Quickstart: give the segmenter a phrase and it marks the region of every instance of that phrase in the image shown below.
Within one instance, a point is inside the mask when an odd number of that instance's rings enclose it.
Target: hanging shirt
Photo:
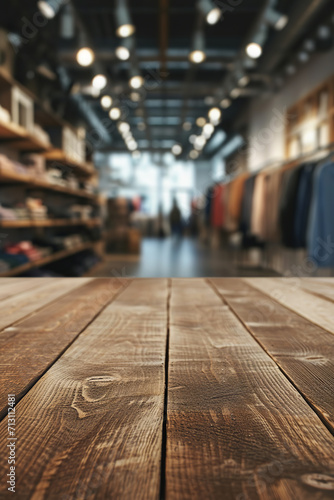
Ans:
[[[304,164],[288,170],[283,174],[282,190],[279,213],[279,219],[282,238],[282,242],[286,247],[295,248],[295,218],[297,198],[300,177]]]
[[[318,267],[325,268],[334,267],[334,163],[327,163],[318,166],[315,172],[310,219],[310,224],[308,234],[308,255]]]
[[[216,185],[214,189],[212,202],[211,221],[212,226],[222,228],[224,224],[225,218],[225,199],[224,195],[225,191],[225,186],[221,184]]]
[[[307,227],[308,229],[310,211],[312,198],[314,175],[315,169],[317,165],[316,163],[311,163],[304,166],[301,173],[297,195],[295,216],[294,225],[295,226],[294,233],[294,246],[297,248],[306,248],[307,244]]]

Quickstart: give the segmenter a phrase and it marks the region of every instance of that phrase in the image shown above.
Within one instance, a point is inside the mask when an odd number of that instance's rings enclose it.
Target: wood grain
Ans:
[[[167,426],[166,493],[168,500],[203,499],[245,500],[252,499],[333,499],[334,477],[334,438],[298,392],[230,310],[204,281],[194,280],[190,282],[173,280],[172,285],[170,321],[170,335]]]
[[[9,393],[15,393],[17,402],[81,332],[108,303],[112,301],[116,294],[126,286],[126,280],[110,279],[99,279],[90,282],[61,297],[56,301],[3,331],[0,337],[0,378],[2,382],[0,389],[0,416],[6,412],[7,397]]]
[[[253,278],[251,279],[247,278],[243,280],[253,287],[267,294],[278,302],[319,326],[334,334],[334,304],[330,304],[327,300],[309,293],[303,289],[303,278]]]
[[[226,302],[236,314],[255,338],[312,406],[334,434],[334,336],[276,302],[266,295],[252,288],[241,280],[221,279],[210,280],[215,286]]]
[[[12,296],[16,296],[24,292],[52,282],[52,278],[36,278],[32,279],[18,278],[0,278],[0,300],[6,299]]]
[[[89,282],[90,278],[65,279],[59,278],[60,279],[46,280],[44,285],[40,286],[35,290],[30,290],[4,300],[0,304],[0,339],[2,334],[1,330],[2,330],[55,300],[77,288]]]
[[[167,330],[167,309],[168,287],[167,280],[138,280],[130,285],[113,303],[106,308],[27,394],[16,407],[18,423],[17,434],[21,439],[17,462],[17,488],[20,500],[59,499],[63,500],[84,499],[157,499],[159,495],[163,414],[164,404],[164,370]],[[5,449],[6,419],[0,425],[0,448]]]

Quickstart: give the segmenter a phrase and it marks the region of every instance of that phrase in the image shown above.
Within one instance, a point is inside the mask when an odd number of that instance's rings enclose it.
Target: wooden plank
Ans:
[[[3,300],[0,304],[0,340],[2,336],[1,330],[7,328],[14,323],[33,313],[37,310],[41,308],[62,296],[87,283],[91,278],[78,278],[74,279],[70,278],[57,278],[50,281],[46,279],[46,284],[35,290],[30,290],[16,296]]]
[[[334,304],[327,302],[329,301],[305,291],[302,286],[303,278],[245,278],[244,281],[253,287],[268,295],[281,304],[292,310],[322,328],[334,334]]]
[[[80,333],[96,316],[128,283],[126,280],[116,279],[98,279],[90,282],[85,285],[74,290],[69,294],[64,295],[44,308],[34,313],[25,319],[2,332],[0,339],[0,378],[2,382],[0,389],[0,416],[5,414],[8,393],[15,393],[17,402],[60,355],[76,338]]]
[[[21,437],[16,464],[17,477],[16,490],[19,497],[25,499],[102,499],[142,500],[159,499],[164,400],[165,356],[167,332],[167,309],[168,285],[167,280],[138,280],[130,285],[113,303],[106,308],[16,406],[17,423],[16,434]],[[7,418],[0,425],[0,448],[6,450]]]
[[[241,280],[221,279],[210,280],[234,312],[264,349],[303,395],[334,434],[334,336],[281,305],[266,295],[252,288]]]
[[[219,499],[229,500],[276,499],[333,499],[334,477],[334,438],[298,392],[230,310],[204,281],[194,280],[189,282],[173,280],[171,297],[168,395],[167,418],[166,498],[170,500]]]
[[[334,302],[334,278],[327,278],[324,280],[318,281],[313,278],[301,278],[301,284],[302,288],[308,292],[314,295],[318,295],[322,298],[326,298],[326,299]]]
[[[30,290],[46,284],[52,280],[49,278],[36,278],[32,279],[22,278],[8,278],[6,282],[4,278],[0,278],[0,300],[6,299],[12,296],[20,294],[28,290]]]

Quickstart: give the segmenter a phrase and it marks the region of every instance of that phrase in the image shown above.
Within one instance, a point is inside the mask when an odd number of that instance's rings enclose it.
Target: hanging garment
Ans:
[[[252,209],[251,224],[251,233],[256,236],[263,241],[263,237],[265,230],[265,214],[266,208],[265,204],[266,174],[264,173],[259,173],[256,178],[255,183],[253,197]]]
[[[211,221],[212,226],[222,228],[224,224],[225,218],[225,205],[224,200],[225,190],[225,186],[221,184],[215,186],[213,194],[212,204]]]
[[[288,170],[283,173],[282,188],[280,205],[279,210],[279,220],[282,242],[286,247],[295,248],[295,218],[299,181],[304,164],[299,166]]]
[[[295,228],[294,233],[294,246],[297,248],[306,248],[307,244],[307,227],[308,229],[310,210],[311,206],[314,174],[317,164],[315,163],[309,163],[303,167],[300,177],[296,203],[296,208],[294,224]]]
[[[310,218],[310,224],[308,234],[308,255],[318,267],[325,268],[334,267],[334,172],[334,163],[326,163],[318,166],[315,171]]]
[[[249,235],[251,232],[252,208],[253,196],[254,189],[256,176],[252,176],[245,180],[244,191],[244,195],[242,201],[241,211],[240,226],[240,231],[245,235]]]
[[[246,179],[249,177],[249,174],[242,174],[235,179],[231,183],[230,194],[228,203],[229,225],[231,231],[237,231],[240,225],[241,212],[242,208],[242,200],[244,195]]]
[[[277,169],[267,173],[265,180],[265,203],[264,226],[264,231],[262,235],[262,240],[269,242],[276,242],[280,241],[279,218],[279,207],[281,195],[282,179],[282,169]]]

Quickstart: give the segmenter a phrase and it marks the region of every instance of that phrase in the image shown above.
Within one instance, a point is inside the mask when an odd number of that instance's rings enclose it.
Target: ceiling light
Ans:
[[[202,136],[197,136],[196,141],[195,139],[194,145],[195,149],[200,150],[202,150],[206,144],[206,142],[207,142],[205,137],[201,135]]]
[[[278,31],[284,29],[287,24],[289,20],[288,16],[277,11],[271,8],[270,8],[266,11],[265,15],[265,19],[268,24],[272,26]]]
[[[219,108],[215,107],[216,108],[211,108],[211,109],[208,114],[209,118],[211,123],[215,124],[219,123],[219,122],[221,118],[221,112]]]
[[[130,141],[127,144],[127,146],[130,151],[134,151],[136,150],[138,146],[137,142],[134,139]]]
[[[130,99],[134,102],[139,102],[141,99],[141,94],[138,92],[131,92],[130,97]]]
[[[194,160],[198,158],[199,156],[199,152],[195,150],[193,150],[189,153],[189,157]]]
[[[125,142],[127,142],[133,139],[133,137],[131,131],[126,131],[128,132],[123,132],[121,133],[123,138]]]
[[[106,95],[102,97],[100,102],[101,102],[102,107],[105,109],[109,109],[112,105],[113,101],[111,97],[107,95]]]
[[[95,59],[95,55],[93,51],[93,50],[88,47],[84,47],[80,49],[79,49],[76,55],[76,59],[79,65],[85,67],[89,66],[93,63]]]
[[[221,101],[220,106],[224,109],[226,109],[230,107],[232,103],[232,102],[229,98],[225,98]]]
[[[126,122],[120,122],[118,125],[118,129],[121,133],[125,133],[124,134],[129,132],[130,130],[130,125]]]
[[[39,0],[37,4],[40,11],[46,19],[53,19],[58,12],[60,8],[62,2],[58,0]]]
[[[249,84],[250,80],[250,77],[247,75],[245,75],[241,77],[238,82],[239,86],[244,87],[245,87]]]
[[[213,25],[217,23],[220,19],[222,17],[222,13],[221,9],[216,6],[213,1],[209,0],[199,0],[198,5],[198,6],[202,13],[205,17],[208,24]]]
[[[133,150],[132,157],[135,159],[139,159],[141,156],[141,154],[139,150],[135,150],[134,152]]]
[[[125,61],[129,59],[130,57],[130,52],[128,48],[123,46],[118,46],[115,51],[116,57],[120,60]]]
[[[241,90],[238,88],[234,88],[231,92],[230,94],[233,99],[235,99],[239,97],[241,93]]]
[[[121,112],[120,108],[116,107],[113,108],[112,107],[109,113],[109,117],[113,120],[118,120],[121,116]]]
[[[138,75],[134,76],[130,79],[130,85],[133,89],[137,89],[141,88],[144,84],[144,79],[142,76]]]
[[[107,79],[104,75],[100,74],[94,77],[92,81],[92,86],[96,89],[101,90],[105,88],[107,84]]]
[[[254,42],[247,45],[246,50],[247,54],[250,58],[255,59],[259,58],[262,54],[262,48],[258,43],[254,43]]]
[[[184,122],[183,126],[183,130],[188,131],[190,131],[192,127],[192,123],[187,121],[185,122]]]
[[[193,63],[198,64],[202,63],[205,60],[206,56],[204,52],[202,51],[196,50],[192,52],[191,52],[189,56],[189,58]]]
[[[146,124],[143,122],[139,122],[137,126],[137,128],[141,131],[147,130],[146,129]]]
[[[192,144],[194,144],[197,137],[197,135],[193,134],[189,137],[189,142]]]
[[[206,119],[203,117],[199,117],[198,119],[197,117],[196,124],[199,127],[203,127],[206,123]]]
[[[117,26],[116,35],[122,38],[126,38],[132,35],[135,31],[135,27],[132,22],[131,19],[127,0],[116,0],[116,7],[115,12],[116,22]]]
[[[204,125],[203,129],[203,133],[204,137],[208,139],[209,138],[211,137],[215,129],[214,125],[210,123],[208,123]]]
[[[206,59],[205,48],[205,43],[204,32],[201,30],[197,30],[195,33],[193,41],[193,49],[189,56],[190,61],[196,64],[200,64],[201,63]]]
[[[182,152],[182,148],[179,144],[175,144],[172,148],[172,153],[176,156],[180,155]]]

